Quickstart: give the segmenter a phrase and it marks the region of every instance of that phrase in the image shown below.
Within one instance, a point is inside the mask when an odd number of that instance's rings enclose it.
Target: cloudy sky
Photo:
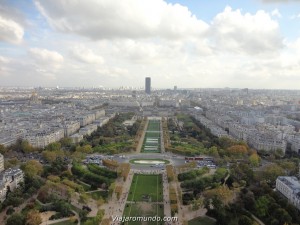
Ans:
[[[47,86],[90,87],[94,86],[115,87],[125,86],[144,87],[144,77],[151,76],[154,88],[170,88],[174,86],[189,88],[219,87],[285,89],[299,89],[300,81],[300,0],[190,0],[0,0],[0,86]]]

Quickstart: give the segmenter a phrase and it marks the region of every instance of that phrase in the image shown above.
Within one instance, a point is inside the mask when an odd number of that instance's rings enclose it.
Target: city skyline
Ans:
[[[300,74],[300,13],[298,1],[262,0],[250,0],[237,3],[236,1],[215,1],[209,2],[164,0],[148,1],[108,1],[97,0],[80,1],[76,4],[65,1],[35,0],[25,2],[17,0],[10,1],[4,0],[0,7],[0,86],[65,87],[101,87],[114,88],[122,86],[143,87],[144,77],[151,76],[153,88],[172,88],[178,84],[180,88],[222,88],[279,89],[299,89],[297,85]]]

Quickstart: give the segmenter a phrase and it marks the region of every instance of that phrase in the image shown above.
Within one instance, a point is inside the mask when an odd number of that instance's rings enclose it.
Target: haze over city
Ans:
[[[0,8],[0,86],[23,86],[102,87],[118,87],[122,86],[143,87],[144,77],[151,76],[153,88],[169,88],[175,85],[186,88],[200,88],[217,87],[273,89],[297,89],[300,73],[300,31],[300,5],[298,1],[278,0],[212,1],[165,1],[161,0],[149,1],[142,0],[122,1],[112,0],[108,1],[96,0],[75,1],[57,0],[32,0],[28,1],[12,0],[2,0]]]

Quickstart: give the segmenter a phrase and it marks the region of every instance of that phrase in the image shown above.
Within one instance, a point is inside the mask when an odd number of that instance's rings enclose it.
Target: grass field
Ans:
[[[135,174],[131,185],[127,200],[127,204],[126,204],[123,216],[128,216],[133,217],[138,216],[151,217],[155,216],[162,217],[164,216],[163,195],[162,175]],[[148,221],[144,223],[137,221],[132,221],[124,224],[128,225],[143,225],[141,224],[150,225],[159,225],[163,222],[153,221]]]
[[[158,120],[149,120],[148,126],[147,129],[149,131],[159,131],[160,129],[160,121]]]
[[[139,174],[135,174],[130,188],[127,201],[145,201],[147,200],[143,199],[143,195],[147,195],[151,198],[151,202],[160,202],[164,199],[163,198],[162,175],[151,175]]]
[[[160,127],[160,121],[153,120],[149,120],[149,121],[146,133],[145,132],[145,137],[143,141],[142,151],[140,152],[148,152],[155,153],[159,153],[161,149]]]
[[[73,225],[78,224],[73,222],[66,220],[68,221],[57,222],[59,223],[53,223],[53,225]]]
[[[164,213],[163,204],[158,204],[142,203],[139,203],[135,204],[126,204],[124,212],[124,216],[128,216],[135,217],[135,216],[140,217],[140,216],[147,217],[152,217],[157,216],[162,218],[164,215]],[[162,224],[162,222],[154,221],[147,221],[147,223],[145,222],[147,225],[158,225]],[[139,221],[133,221],[125,223],[127,225],[140,225],[143,223]]]
[[[188,225],[215,225],[215,221],[212,219],[208,217],[200,217],[196,218],[192,220],[191,219],[188,223]]]

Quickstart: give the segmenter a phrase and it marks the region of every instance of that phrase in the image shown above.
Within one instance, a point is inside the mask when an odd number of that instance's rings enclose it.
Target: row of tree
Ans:
[[[201,176],[209,172],[209,168],[205,167],[204,167],[200,169],[190,170],[190,171],[178,174],[178,179],[180,182],[188,180],[191,180]]]
[[[77,163],[73,163],[72,169],[71,170],[73,174],[74,175],[79,179],[86,183],[91,185],[95,187],[99,187],[106,188],[112,183],[112,179],[108,178],[109,177],[99,175],[92,172],[88,170],[83,168],[84,167]]]

